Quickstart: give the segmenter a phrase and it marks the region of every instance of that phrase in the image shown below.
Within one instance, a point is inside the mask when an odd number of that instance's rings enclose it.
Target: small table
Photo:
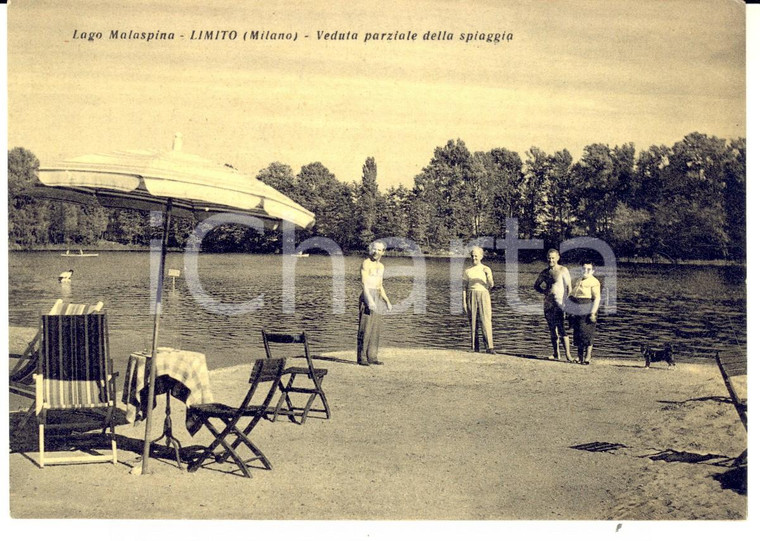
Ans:
[[[156,442],[165,437],[168,445],[173,446],[178,465],[181,469],[180,453],[181,445],[172,433],[170,397],[173,396],[188,405],[213,402],[213,396],[211,391],[205,355],[202,353],[163,347],[156,350],[156,370],[155,395],[166,393],[166,405],[163,434],[151,443]],[[126,419],[131,423],[145,419],[148,409],[148,399],[147,376],[149,368],[150,353],[136,352],[130,355],[127,367],[122,400],[127,407]],[[157,405],[154,400],[153,409]]]

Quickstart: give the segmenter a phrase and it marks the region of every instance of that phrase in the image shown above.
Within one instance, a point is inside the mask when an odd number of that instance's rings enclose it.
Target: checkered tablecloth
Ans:
[[[174,397],[190,405],[213,402],[206,359],[203,353],[167,348],[158,348],[156,356],[156,375],[155,396],[168,392]],[[142,352],[130,354],[123,390],[122,401],[127,407],[127,419],[130,423],[146,418],[148,394],[146,364],[149,368],[150,354]]]

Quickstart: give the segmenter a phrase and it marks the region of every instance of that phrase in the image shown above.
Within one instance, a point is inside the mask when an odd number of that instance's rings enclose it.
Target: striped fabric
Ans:
[[[107,384],[107,380],[112,371],[109,353],[107,321],[105,313],[72,315],[46,315],[41,318],[41,352],[42,398],[45,409],[69,409],[106,407],[113,403],[114,397],[110,396],[111,386]]]

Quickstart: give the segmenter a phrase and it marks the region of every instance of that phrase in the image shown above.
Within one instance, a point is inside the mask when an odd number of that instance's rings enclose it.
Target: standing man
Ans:
[[[357,339],[357,361],[359,365],[366,366],[372,364],[383,365],[378,359],[378,352],[381,327],[380,300],[384,302],[389,312],[392,308],[383,286],[383,280],[384,266],[380,261],[387,247],[382,242],[376,241],[369,245],[368,250],[369,257],[363,261],[360,270],[362,286],[362,291],[359,304],[360,309]]]
[[[492,270],[487,266],[482,264],[484,252],[481,246],[475,246],[470,251],[472,266],[463,272],[463,285],[462,298],[463,308],[470,325],[471,350],[480,352],[480,333],[484,337],[486,345],[486,353],[495,354],[494,348],[492,326],[492,312],[490,291],[494,286]]]
[[[573,361],[570,351],[569,337],[565,334],[564,315],[564,308],[571,289],[571,277],[567,268],[559,264],[560,254],[556,249],[550,249],[547,253],[548,267],[541,271],[534,285],[535,290],[544,295],[544,312],[549,328],[553,350],[552,360],[560,360],[559,341],[562,340],[566,359],[569,363]]]

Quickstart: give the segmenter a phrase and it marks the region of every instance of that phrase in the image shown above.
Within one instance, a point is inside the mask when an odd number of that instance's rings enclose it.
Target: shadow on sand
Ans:
[[[101,451],[110,452],[110,438],[100,427],[97,423],[93,421],[93,428],[88,432],[86,428],[80,431],[57,434],[52,429],[46,429],[46,439],[45,448],[46,452],[81,452],[96,455]],[[38,431],[38,426],[33,414],[29,417],[27,412],[17,411],[10,413],[9,422],[9,444],[11,453],[19,453],[36,464],[35,455],[39,452]],[[143,440],[116,434],[116,443],[119,450],[130,451],[141,455],[143,450]],[[154,443],[151,447],[151,456],[156,458],[174,460],[174,452],[172,448]],[[115,422],[116,426],[129,424],[124,411],[117,408]],[[78,412],[67,412],[67,420],[75,419],[80,420],[86,419],[86,415]],[[194,454],[196,450],[188,449],[188,453]]]
[[[85,412],[67,411],[50,415],[53,421],[82,423],[83,427],[74,431],[68,430],[64,433],[57,433],[54,424],[47,426],[46,431],[45,452],[81,452],[94,455],[101,454],[100,451],[110,452],[110,438],[102,428],[102,422]],[[24,411],[9,412],[9,445],[11,453],[20,453],[32,462],[37,463],[31,454],[39,452],[39,436],[38,425],[34,414]],[[115,422],[117,426],[127,424],[126,416],[124,411],[116,409]],[[92,428],[86,425],[91,421]],[[117,435],[117,447],[119,446]]]
[[[52,452],[84,453],[96,456],[104,452],[110,453],[110,439],[96,423],[92,431],[69,432],[57,435],[46,429],[45,453]],[[10,413],[9,432],[10,453],[20,453],[31,462],[38,465],[37,456],[39,451],[38,434],[38,426],[33,414],[30,418],[27,412],[17,411]],[[119,462],[133,468],[140,462],[144,447],[144,439],[116,434],[115,439],[118,450],[134,453],[136,457],[132,460],[124,461],[120,456]],[[177,466],[175,451],[173,447],[155,442],[151,445],[150,457],[170,465]],[[180,448],[180,461],[183,465],[182,469],[200,455],[206,447],[200,445],[191,445]],[[125,412],[117,409],[116,416],[116,426],[128,425]],[[202,467],[224,473],[236,473],[227,471],[212,461]],[[76,419],[81,420],[86,418],[85,414],[74,412],[67,412],[68,420]]]
[[[642,454],[630,453],[638,458],[646,458],[653,461],[688,463],[693,464],[705,464],[727,468],[725,472],[716,473],[711,477],[720,482],[722,489],[731,490],[746,496],[747,475],[746,452],[735,458],[724,455],[709,453],[705,454],[669,449]],[[590,442],[576,445],[569,447],[572,449],[590,452],[601,452],[614,453],[621,450],[625,453],[630,447],[620,443],[598,442]]]
[[[729,397],[719,396],[708,396],[704,397],[692,398],[681,401],[667,401],[661,400],[657,402],[659,403],[674,406],[678,405],[682,405],[693,402],[706,402],[729,403],[733,402]]]
[[[719,481],[723,489],[731,490],[741,495],[747,495],[747,466],[745,464],[730,468],[730,469],[724,472],[713,475],[713,479]]]

